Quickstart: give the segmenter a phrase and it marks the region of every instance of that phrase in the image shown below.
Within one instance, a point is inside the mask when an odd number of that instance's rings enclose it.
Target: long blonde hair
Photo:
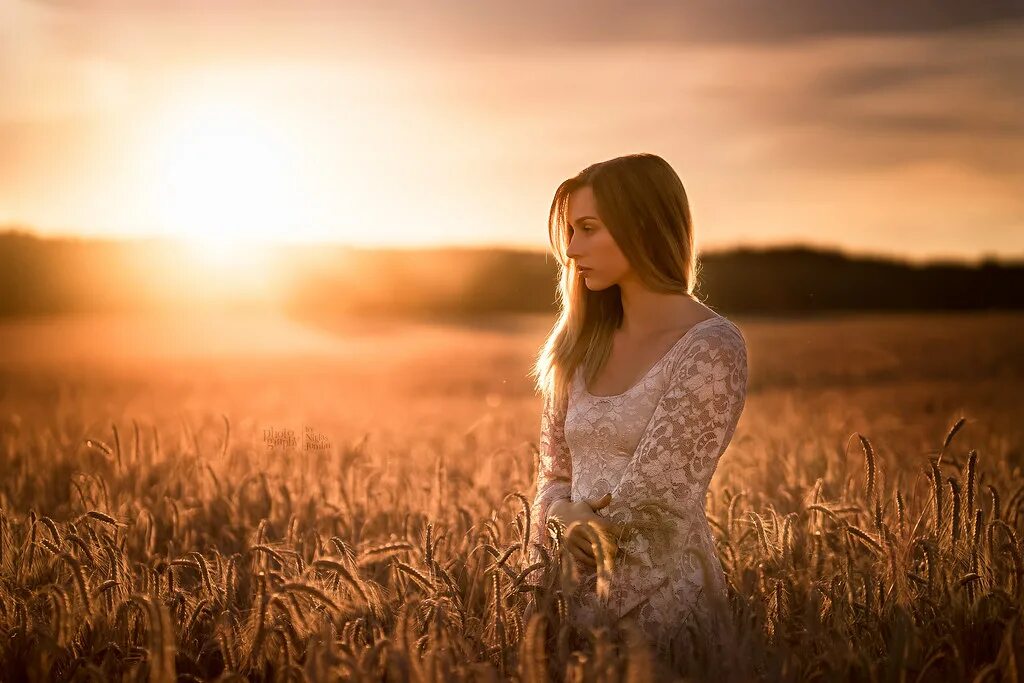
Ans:
[[[624,156],[593,164],[560,184],[555,193],[549,215],[549,240],[559,267],[558,301],[559,313],[530,373],[546,401],[565,402],[570,378],[581,364],[587,382],[591,383],[611,352],[613,332],[622,324],[623,312],[619,285],[614,285],[600,291],[590,291],[579,277],[576,265],[566,254],[569,242],[568,201],[572,191],[588,186],[592,188],[600,217],[640,280],[652,291],[692,295],[699,269],[695,249],[691,213],[683,184],[672,167],[658,155],[643,153]]]

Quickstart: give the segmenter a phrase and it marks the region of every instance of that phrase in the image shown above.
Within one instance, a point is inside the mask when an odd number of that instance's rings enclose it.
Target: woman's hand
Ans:
[[[614,557],[618,549],[617,541],[620,531],[619,526],[606,518],[597,515],[596,511],[605,507],[611,502],[611,493],[607,493],[600,498],[583,500],[578,502],[562,501],[552,506],[548,518],[557,520],[566,527],[567,533],[563,536],[566,545],[575,558],[587,565],[596,567],[596,558],[593,544],[598,540],[592,539],[586,527],[592,529],[605,540],[606,551]]]

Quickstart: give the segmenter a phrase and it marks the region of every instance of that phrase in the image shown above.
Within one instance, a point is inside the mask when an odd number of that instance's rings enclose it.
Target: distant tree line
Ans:
[[[555,310],[557,265],[549,253],[495,249],[446,248],[413,250],[371,250],[337,246],[284,246],[274,250],[267,274],[279,289],[272,303],[260,295],[224,285],[232,276],[229,269],[198,268],[188,250],[171,241],[43,238],[21,231],[0,232],[0,316],[187,308],[201,304],[258,308],[275,304],[301,315],[362,314],[437,315],[442,314],[472,315],[505,312],[542,312]],[[833,311],[1024,309],[1024,261],[1001,262],[990,258],[977,265],[953,262],[914,263],[801,247],[709,251],[701,256],[698,297],[722,312],[798,314]]]

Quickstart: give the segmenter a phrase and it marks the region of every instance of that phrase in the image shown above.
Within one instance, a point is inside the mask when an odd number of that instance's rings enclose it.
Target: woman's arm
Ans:
[[[710,333],[700,335],[693,340],[672,367],[670,385],[659,401],[642,438],[618,485],[614,488],[608,514],[615,521],[629,526],[644,519],[664,519],[665,515],[687,516],[695,508],[704,509],[704,497],[720,456],[731,440],[745,403],[748,376],[746,346],[742,335],[734,329],[711,328]],[[624,551],[647,554],[647,540],[636,543],[624,542]],[[642,508],[651,513],[650,518],[640,512]]]
[[[547,526],[547,519],[553,505],[570,501],[571,491],[571,462],[569,449],[564,437],[564,425],[568,399],[568,395],[556,404],[552,399],[546,397],[542,413],[538,453],[537,486],[531,512],[530,551],[530,564],[540,560],[540,553],[534,548],[534,544],[544,543],[548,537]]]

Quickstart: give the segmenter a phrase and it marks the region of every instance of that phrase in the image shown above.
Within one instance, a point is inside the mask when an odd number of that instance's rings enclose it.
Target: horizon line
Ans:
[[[973,256],[955,255],[936,255],[917,257],[899,253],[874,250],[855,251],[838,245],[788,240],[774,243],[750,243],[711,247],[700,250],[700,254],[717,256],[741,252],[766,253],[784,251],[802,250],[820,254],[834,254],[853,259],[894,262],[920,267],[950,265],[961,265],[977,267],[987,264],[996,264],[1002,266],[1024,266],[1024,252],[1017,256],[990,253]],[[525,246],[514,243],[462,243],[452,242],[400,244],[388,243],[370,244],[326,238],[313,240],[261,239],[247,240],[248,244],[270,249],[277,248],[308,248],[325,246],[356,251],[384,252],[393,251],[434,251],[457,250],[478,252],[499,250],[509,252],[552,256],[549,248]],[[63,241],[119,243],[168,242],[191,248],[196,242],[186,236],[151,233],[133,235],[115,234],[93,234],[77,232],[45,232],[18,222],[0,223],[0,236],[20,235],[43,241]]]

